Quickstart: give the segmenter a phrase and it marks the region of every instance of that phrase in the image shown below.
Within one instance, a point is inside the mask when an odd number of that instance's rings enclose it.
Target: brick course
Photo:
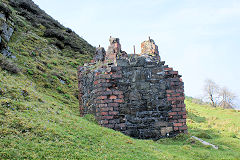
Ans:
[[[84,67],[79,67],[78,71],[80,115],[83,116],[86,114],[94,114],[100,125],[120,131],[127,135],[137,138],[148,139],[157,139],[165,137],[171,137],[181,133],[187,133],[186,117],[186,111],[184,101],[184,84],[178,72],[163,64],[166,62],[160,61],[159,57],[155,57],[151,55],[147,56],[129,55],[125,55],[123,51],[121,51],[121,45],[115,45],[120,41],[112,39],[109,41],[112,42],[106,55],[111,57],[106,59],[99,64],[99,62],[94,62],[84,65]]]

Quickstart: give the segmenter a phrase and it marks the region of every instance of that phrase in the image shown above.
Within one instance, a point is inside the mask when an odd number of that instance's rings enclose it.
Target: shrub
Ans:
[[[38,14],[39,12],[35,9],[34,8],[31,4],[32,3],[28,3],[23,1],[24,2],[20,2],[19,4],[19,8],[20,6],[21,8],[26,10],[34,14]]]
[[[59,23],[59,22],[55,20],[38,7],[35,3],[30,0],[9,0],[9,4],[17,10],[18,10],[18,14],[24,17],[34,26],[39,28],[44,26],[43,30],[45,30],[44,35],[45,37],[52,38],[56,38],[58,41],[53,44],[59,48],[59,49],[63,49],[67,47],[69,47],[73,50],[78,53],[78,54],[74,53],[68,53],[69,58],[70,57],[74,57],[79,54],[88,54],[93,55],[95,52],[95,48],[93,47],[69,28],[66,28]]]
[[[64,93],[64,92],[61,87],[57,87],[56,90],[60,93]]]
[[[45,33],[44,31],[44,36],[47,37],[52,38],[56,38],[61,41],[63,41],[65,38],[61,30],[57,29],[46,29]]]
[[[47,78],[47,74],[42,74],[43,79],[44,78]]]
[[[55,27],[64,29],[64,27],[58,22],[49,16],[34,3],[33,1],[29,0],[10,0],[9,3],[12,6],[19,11],[20,15],[24,17],[29,20],[30,20],[33,26],[37,26],[42,25],[46,27],[47,28],[55,28]]]
[[[64,96],[66,99],[70,99],[70,95],[68,94],[64,94]]]
[[[50,64],[47,64],[47,66],[50,70],[51,69],[54,67]]]
[[[66,31],[68,33],[72,33],[73,31],[69,28],[67,28]]]
[[[58,48],[62,50],[63,48],[64,50],[64,44],[63,43],[59,41],[55,41],[53,44],[58,47]]]
[[[56,66],[57,66],[57,62],[55,61],[53,61],[52,64]]]
[[[57,76],[52,76],[52,79],[57,80],[58,79]]]
[[[27,73],[30,75],[33,75],[34,74],[33,70],[29,69],[27,69]]]

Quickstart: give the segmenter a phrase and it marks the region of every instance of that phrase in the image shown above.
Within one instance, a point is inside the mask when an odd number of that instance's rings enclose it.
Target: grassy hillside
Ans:
[[[0,0],[1,4],[5,4],[12,12],[10,16],[14,24],[14,33],[8,45],[11,52],[16,58],[6,57],[0,54],[0,147],[0,159],[194,159],[238,159],[240,155],[240,112],[233,110],[214,109],[209,106],[199,105],[192,103],[191,98],[186,100],[188,116],[189,135],[181,135],[172,139],[162,139],[158,141],[133,139],[115,131],[98,126],[90,115],[83,118],[79,117],[77,94],[77,90],[76,67],[90,60],[94,51],[94,48],[68,28],[61,25],[46,14],[35,5],[28,0]],[[210,147],[206,147],[191,138],[192,134],[218,146],[220,150],[215,150]],[[11,71],[18,69],[17,73]]]
[[[6,42],[2,37],[0,43],[0,51],[4,48],[8,48],[10,53],[6,56],[0,53],[0,101],[2,106],[10,107],[15,110],[24,110],[30,107],[26,105],[41,106],[50,103],[41,96],[44,95],[51,95],[51,97],[59,101],[70,108],[77,107],[77,85],[76,70],[78,66],[90,60],[96,49],[89,44],[70,29],[63,26],[49,16],[30,0],[0,0],[0,5],[1,11],[4,10],[5,15],[10,15],[7,19],[0,17],[0,27],[5,23],[14,29],[14,31],[9,42]],[[0,34],[3,38],[2,33],[2,28]],[[0,112],[4,115],[5,111]],[[3,80],[8,77],[7,81]],[[56,100],[52,100],[51,104]]]
[[[22,159],[26,158],[33,159],[192,159],[193,157],[196,159],[238,159],[240,156],[240,123],[240,113],[233,110],[214,109],[209,106],[203,106],[191,103],[191,100],[186,100],[187,107],[189,118],[188,117],[189,135],[181,135],[176,138],[170,139],[163,139],[155,142],[151,140],[139,140],[133,139],[113,130],[101,127],[95,124],[93,118],[90,116],[83,118],[79,117],[76,103],[67,104],[61,99],[61,95],[57,92],[45,93],[38,91],[36,84],[22,77],[11,75],[5,72],[1,72],[1,82],[8,87],[6,91],[11,89],[25,87],[29,94],[30,98],[25,100],[21,93],[21,89],[16,89],[18,100],[1,99],[1,112],[0,121],[1,125],[0,132],[1,137],[0,146],[0,157],[3,159]],[[219,146],[219,150],[215,150],[210,147],[206,147],[192,139],[191,135],[197,136],[209,142]],[[22,78],[27,86],[22,86]],[[6,93],[6,97],[11,95],[10,93]]]

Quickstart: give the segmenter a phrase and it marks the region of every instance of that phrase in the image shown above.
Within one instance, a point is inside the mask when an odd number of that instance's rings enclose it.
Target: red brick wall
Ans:
[[[119,82],[123,79],[124,75],[126,79],[126,77],[123,73],[123,68],[118,66],[102,66],[98,68],[105,68],[103,73],[102,69],[98,70],[91,70],[91,65],[88,65],[88,67],[79,67],[78,77],[79,81],[79,94],[80,112],[81,116],[89,113],[94,114],[99,124],[102,126],[117,130],[127,134],[128,127],[130,127],[126,120],[126,115],[119,111],[121,106],[130,107],[128,102],[124,101],[129,98],[125,97],[125,90],[119,87],[121,86]],[[158,77],[163,81],[167,83],[166,86],[166,90],[164,94],[166,100],[170,106],[170,110],[167,105],[167,111],[162,111],[167,113],[167,126],[164,126],[164,128],[160,128],[160,136],[155,137],[157,138],[165,136],[161,134],[164,134],[169,133],[174,136],[179,133],[187,133],[186,116],[186,108],[184,102],[185,97],[184,94],[184,84],[180,76],[177,71],[173,71],[173,69],[163,65],[152,68],[152,74],[153,72],[152,78],[158,79]],[[83,93],[87,91],[93,101],[89,101],[94,108],[89,112],[86,104],[83,95],[87,93]],[[84,79],[90,83],[87,84],[90,86],[84,86],[82,79]],[[161,67],[163,68],[164,76],[157,75],[159,74],[157,73],[162,71]],[[92,80],[88,80],[88,74],[94,78]],[[148,114],[152,111],[147,110]],[[150,69],[153,65],[149,65]],[[134,69],[129,66],[127,68]],[[142,67],[143,69],[146,67]]]
[[[119,90],[116,84],[116,80],[122,78],[121,67],[112,67],[110,72],[101,73],[99,72],[95,73],[95,79],[94,83],[96,90],[95,95],[96,93],[96,98],[95,102],[96,106],[96,118],[98,121],[100,125],[117,130],[125,130],[125,123],[121,123],[121,116],[119,113],[119,104],[124,103],[124,99],[123,92]],[[122,119],[124,119],[124,114],[123,117]]]
[[[169,66],[165,66],[164,70],[165,72],[165,76],[168,82],[169,88],[170,89],[166,90],[167,95],[167,99],[169,102],[172,108],[172,110],[168,113],[169,117],[169,122],[172,122],[174,127],[174,131],[180,132],[187,133],[186,116],[187,116],[186,109],[184,102],[185,97],[184,94],[184,83],[183,83],[180,75],[178,75],[178,72],[173,70],[174,69],[167,67]]]

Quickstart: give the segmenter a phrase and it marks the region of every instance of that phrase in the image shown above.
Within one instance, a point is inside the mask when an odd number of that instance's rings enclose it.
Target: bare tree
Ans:
[[[205,94],[205,98],[206,97],[209,102],[210,100],[211,105],[214,107],[218,106],[217,105],[217,102],[218,98],[219,88],[217,84],[213,81],[209,79],[205,80],[204,90]]]
[[[233,102],[236,97],[236,95],[229,90],[229,89],[225,87],[221,88],[213,81],[209,79],[205,81],[204,89],[205,95],[205,97],[210,104],[214,107],[219,106],[223,108],[233,108]]]
[[[219,106],[223,107],[224,108],[233,108],[233,101],[236,97],[235,94],[230,91],[229,90],[228,88],[224,87],[220,89],[219,94],[221,100],[219,104]]]

